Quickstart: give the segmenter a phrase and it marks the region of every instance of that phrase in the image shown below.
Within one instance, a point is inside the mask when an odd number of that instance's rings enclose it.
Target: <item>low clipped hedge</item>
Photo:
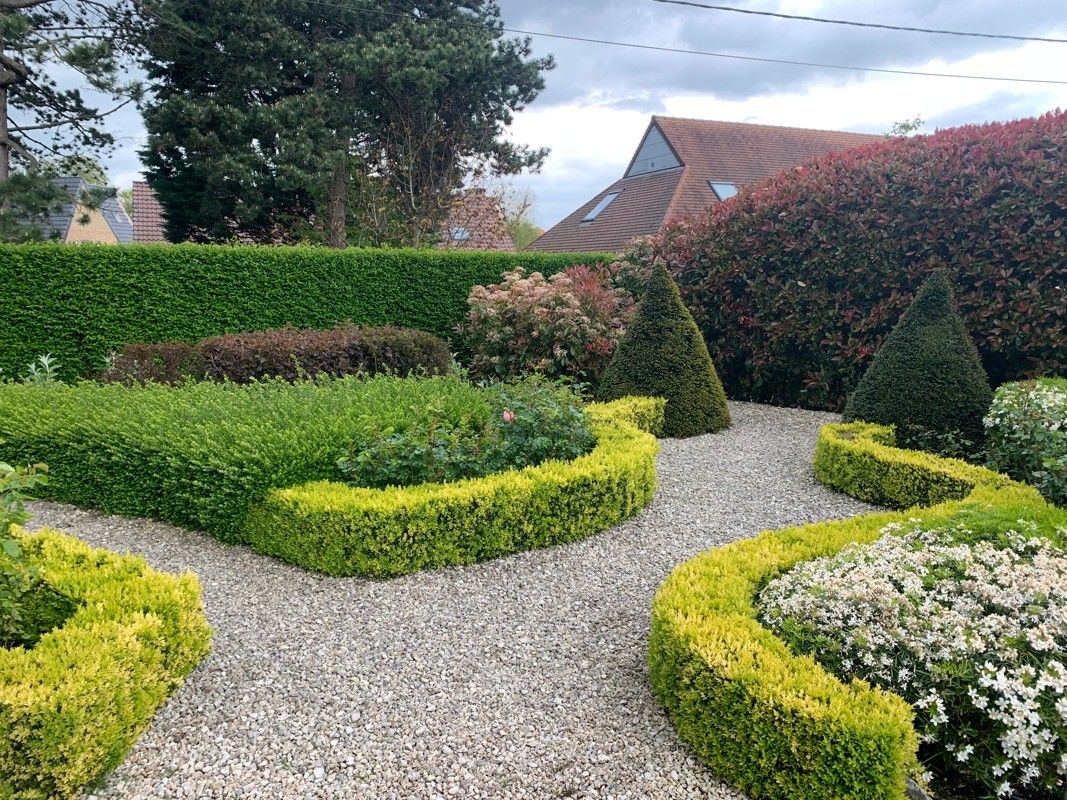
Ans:
[[[653,690],[669,712],[679,734],[722,779],[753,797],[798,800],[903,800],[908,780],[919,772],[911,709],[902,699],[859,680],[844,684],[809,657],[795,656],[785,644],[757,621],[756,596],[765,583],[803,561],[833,554],[849,544],[875,541],[886,524],[906,518],[943,519],[961,512],[1056,513],[1034,489],[993,472],[957,461],[895,448],[892,428],[864,423],[826,425],[820,433],[815,460],[816,477],[823,483],[859,499],[909,509],[771,531],[703,553],[676,568],[659,590],[653,602],[649,663]]]
[[[63,800],[76,797],[83,786],[116,766],[151,720],[155,711],[209,651],[211,632],[203,612],[199,582],[190,572],[177,577],[154,571],[140,558],[93,549],[73,537],[50,531],[33,534],[14,529],[27,560],[40,571],[45,581],[77,602],[77,608],[61,627],[47,633],[31,648],[0,649],[0,797],[22,800]]]
[[[452,357],[448,344],[444,339],[422,331],[387,326],[374,328],[340,325],[328,330],[286,328],[212,337],[196,342],[139,343],[124,346],[118,351],[103,378],[108,381],[178,383],[188,378],[242,383],[276,377],[291,381],[324,374],[335,377],[359,374],[373,375],[383,373],[405,376],[414,373],[438,375],[447,373]]]
[[[662,428],[664,400],[654,398],[627,398],[614,403],[589,406],[597,444],[593,451],[570,462],[549,461],[537,466],[453,483],[369,490],[326,481],[272,491],[250,514],[245,536],[256,550],[326,574],[390,577],[428,568],[467,564],[511,553],[571,541],[607,528],[636,513],[652,499],[656,483],[655,460],[658,446],[651,432]]]
[[[5,377],[20,376],[39,354],[54,354],[66,379],[99,373],[106,355],[126,344],[142,342],[195,341],[220,334],[292,327],[328,329],[341,322],[370,326],[392,325],[422,330],[448,339],[467,311],[467,297],[473,285],[498,283],[503,273],[520,265],[550,275],[576,263],[611,261],[610,254],[548,254],[419,249],[334,249],[308,246],[280,247],[240,245],[69,245],[52,244],[0,244],[0,298],[0,369]]]

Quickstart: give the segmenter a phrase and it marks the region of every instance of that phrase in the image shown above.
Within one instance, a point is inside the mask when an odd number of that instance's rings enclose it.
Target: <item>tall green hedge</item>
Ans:
[[[218,334],[280,327],[327,328],[342,320],[362,325],[394,325],[419,329],[447,337],[466,311],[466,299],[473,285],[498,282],[503,272],[520,265],[550,275],[572,264],[613,258],[608,254],[565,254],[383,249],[331,250],[327,248],[195,245],[72,245],[50,244],[0,245],[0,376],[19,376],[37,355],[51,352],[58,360],[64,377],[83,376],[99,371],[106,353],[124,344],[149,341],[197,340]]]

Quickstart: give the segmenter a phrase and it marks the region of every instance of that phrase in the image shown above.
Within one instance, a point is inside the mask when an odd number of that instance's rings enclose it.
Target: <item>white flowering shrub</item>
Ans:
[[[1060,378],[1004,384],[996,391],[992,405],[984,420],[987,437],[987,462],[989,467],[1034,486],[1051,502],[1067,507],[1067,379]]]
[[[769,583],[760,594],[761,621],[799,652],[809,654],[842,680],[859,678],[898,694],[913,706],[922,745],[920,755],[929,772],[924,777],[953,796],[1063,800],[1067,777],[1067,552],[1035,533],[1035,523],[1002,521],[992,532],[954,523],[935,528],[913,521],[886,526],[882,537],[868,546],[854,545],[833,556],[805,562]],[[1060,542],[1067,541],[1067,529],[1054,532]]]

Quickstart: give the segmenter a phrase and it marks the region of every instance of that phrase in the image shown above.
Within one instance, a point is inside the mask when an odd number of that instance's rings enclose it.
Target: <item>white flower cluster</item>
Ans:
[[[849,547],[834,556],[804,563],[770,583],[760,595],[762,620],[800,652],[809,653],[842,679],[861,678],[899,694],[915,708],[924,757],[942,782],[961,778],[983,787],[990,797],[1062,798],[1067,779],[1067,553],[1034,534],[1034,524],[1022,521],[992,535],[978,536],[962,525],[926,528],[914,520],[888,526],[874,544]]]
[[[1050,381],[1006,384],[997,391],[993,404],[983,421],[985,428],[1002,427],[1015,424],[1021,414],[1033,415],[1039,425],[1050,431],[1059,431],[1067,428],[1067,390],[1062,385]]]

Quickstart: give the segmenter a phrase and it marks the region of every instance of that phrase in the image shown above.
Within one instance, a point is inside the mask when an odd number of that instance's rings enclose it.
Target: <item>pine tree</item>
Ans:
[[[913,437],[929,433],[937,435],[960,434],[974,442],[980,441],[983,434],[982,420],[992,401],[992,392],[977,350],[956,310],[949,278],[945,270],[939,269],[932,274],[879,349],[846,406],[845,420],[861,420],[897,426],[899,443],[906,444]]]
[[[664,436],[681,438],[722,430],[731,424],[723,388],[709,355],[705,341],[690,313],[683,304],[677,287],[664,266],[656,264],[639,307],[602,378],[598,392],[599,400],[611,400],[629,395],[665,397],[667,401],[665,413]]]

